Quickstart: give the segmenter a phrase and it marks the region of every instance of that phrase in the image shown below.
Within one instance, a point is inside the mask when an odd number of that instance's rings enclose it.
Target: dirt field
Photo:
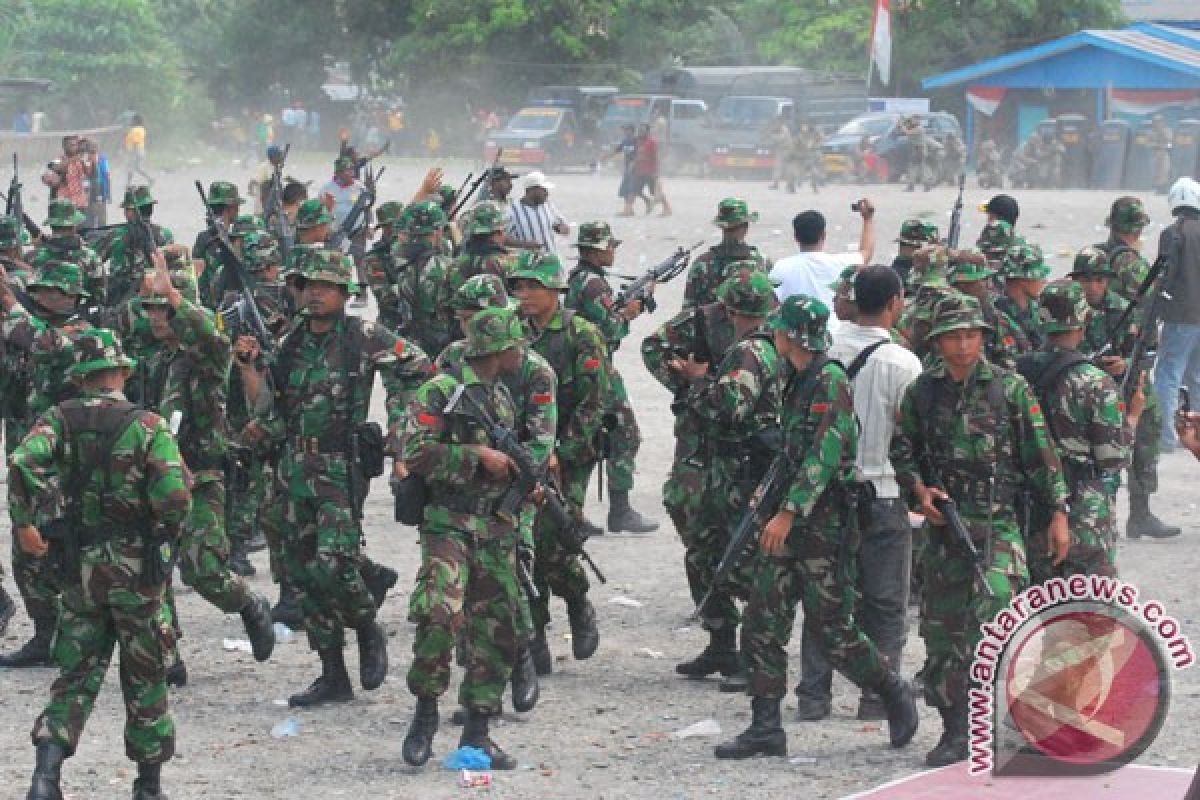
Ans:
[[[710,752],[714,743],[746,727],[749,699],[717,693],[716,684],[677,679],[672,666],[700,650],[706,638],[687,618],[691,610],[678,539],[661,508],[660,491],[672,450],[669,398],[641,366],[637,342],[679,308],[683,279],[659,291],[659,311],[638,320],[616,359],[632,392],[643,434],[634,504],[664,521],[659,533],[642,537],[608,535],[589,544],[609,580],[591,590],[602,630],[600,650],[591,661],[572,661],[562,603],[554,604],[555,673],[542,681],[542,702],[530,715],[505,714],[493,737],[521,762],[517,772],[496,773],[492,789],[459,789],[456,774],[439,767],[441,757],[456,747],[458,731],[446,722],[457,689],[447,695],[433,762],[421,771],[404,766],[399,749],[414,705],[403,678],[411,657],[412,629],[405,620],[407,598],[419,559],[415,531],[392,523],[388,487],[377,480],[367,504],[366,535],[372,555],[400,571],[401,581],[381,613],[391,638],[391,675],[381,689],[334,708],[298,713],[286,708],[286,696],[309,685],[319,665],[301,637],[279,645],[269,664],[256,665],[248,654],[223,648],[223,640],[244,638],[238,617],[222,615],[187,590],[179,596],[190,684],[171,696],[179,732],[179,756],[164,769],[164,783],[172,798],[447,798],[481,794],[501,798],[721,798],[839,797],[916,771],[941,730],[934,712],[922,708],[922,728],[910,747],[888,750],[885,732],[854,720],[857,693],[846,680],[836,680],[834,717],[820,724],[797,722],[791,697],[784,707],[790,758],[718,763]],[[789,220],[799,210],[818,207],[829,219],[829,250],[841,250],[858,242],[859,221],[848,207],[865,189],[833,186],[816,195],[770,192],[765,184],[670,180],[674,217],[617,218],[616,175],[556,175],[552,199],[573,222],[608,218],[623,241],[616,270],[632,274],[643,257],[654,264],[677,246],[715,237],[710,221],[719,198],[740,194],[762,215],[748,239],[776,260],[793,252]],[[1189,454],[1177,453],[1163,457],[1155,507],[1166,520],[1185,526],[1184,536],[1168,542],[1122,540],[1121,571],[1148,598],[1157,598],[1194,638],[1200,636],[1200,604],[1193,579],[1200,569],[1200,526],[1194,490],[1200,467]],[[1051,253],[1056,275],[1065,273],[1072,249],[1105,238],[1103,224],[1112,196],[1104,193],[1024,191],[1019,231]],[[127,797],[135,768],[123,758],[121,700],[113,674],[96,708],[77,756],[66,763],[63,788],[74,798]],[[27,734],[55,673],[50,670],[0,671],[0,795],[23,796],[34,761]],[[1200,759],[1200,672],[1175,672],[1172,705],[1164,730],[1140,763],[1192,768]],[[232,178],[244,187],[250,172],[217,162],[161,175],[155,186],[161,220],[189,245],[202,221],[192,179]],[[927,211],[945,230],[955,195],[949,187],[909,195],[893,186],[865,188],[879,208],[877,262],[890,261],[901,219]],[[392,161],[382,184],[381,199],[408,199],[425,165]],[[969,189],[962,241],[973,242],[984,220],[975,207],[991,193]],[[720,724],[720,737],[672,738],[672,732],[710,718]],[[324,158],[290,166],[289,173],[323,184],[329,168]],[[1168,214],[1162,198],[1145,198],[1155,226],[1146,234],[1151,252]],[[924,659],[914,617],[903,671],[911,677]],[[21,613],[0,645],[9,650],[28,637],[28,624]],[[263,552],[252,557],[259,570],[253,586],[274,596]],[[271,728],[291,716],[301,725],[295,738],[272,739]],[[601,522],[605,511],[592,495],[588,514]],[[798,678],[798,635],[793,644],[792,682]],[[451,166],[446,178],[457,184],[466,166]],[[44,197],[30,196],[26,207],[44,209]],[[8,551],[9,529],[3,525],[0,548]],[[382,419],[381,392],[376,392],[375,415]],[[565,258],[574,252],[564,238],[559,247]]]

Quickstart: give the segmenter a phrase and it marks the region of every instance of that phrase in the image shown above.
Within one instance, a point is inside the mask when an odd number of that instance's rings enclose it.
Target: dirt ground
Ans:
[[[683,279],[660,289],[658,313],[640,318],[615,358],[629,385],[643,434],[634,503],[664,522],[659,532],[648,536],[606,535],[588,546],[609,579],[591,590],[602,634],[599,652],[588,662],[571,661],[563,605],[555,600],[552,648],[557,657],[554,674],[543,679],[541,703],[531,714],[506,713],[493,735],[521,764],[514,773],[495,773],[491,789],[459,789],[456,773],[440,768],[440,759],[456,746],[458,731],[447,722],[459,675],[446,699],[433,762],[418,771],[404,765],[399,750],[414,704],[403,679],[411,657],[412,627],[405,621],[407,598],[418,563],[416,532],[393,524],[387,485],[377,480],[367,504],[366,535],[372,555],[398,570],[402,579],[380,613],[391,638],[391,674],[380,691],[359,693],[353,703],[307,712],[289,711],[285,697],[309,685],[319,666],[300,636],[279,645],[270,663],[258,666],[247,653],[225,648],[222,640],[245,638],[238,617],[222,615],[186,589],[179,598],[190,683],[171,697],[178,728],[178,756],[164,771],[165,786],[174,799],[254,797],[294,799],[328,797],[443,798],[482,795],[504,798],[650,798],[842,796],[919,770],[941,731],[935,713],[922,707],[922,728],[908,749],[889,750],[884,731],[854,720],[858,692],[839,676],[832,719],[819,723],[797,722],[793,697],[784,706],[790,758],[721,763],[712,757],[712,745],[746,727],[749,699],[718,693],[715,682],[689,682],[674,675],[673,664],[697,653],[706,637],[688,618],[691,606],[682,568],[682,547],[661,507],[660,492],[672,451],[669,398],[641,365],[637,341],[679,309]],[[907,195],[898,187],[835,187],[792,195],[768,190],[766,182],[667,181],[675,216],[617,219],[616,174],[553,176],[552,200],[572,222],[607,218],[623,241],[616,270],[629,273],[665,257],[677,246],[715,238],[710,220],[721,197],[740,194],[761,216],[748,238],[775,260],[794,252],[789,219],[800,210],[817,207],[829,219],[829,249],[841,251],[857,243],[859,222],[848,206],[866,192],[879,208],[877,261],[890,261],[901,219],[926,212],[945,230],[955,195],[949,187]],[[1121,540],[1121,575],[1139,586],[1143,598],[1157,598],[1194,638],[1200,635],[1200,602],[1192,581],[1200,568],[1200,525],[1193,485],[1200,468],[1187,453],[1162,458],[1156,508],[1165,519],[1184,526],[1184,536],[1170,542]],[[1046,248],[1058,276],[1066,272],[1072,249],[1105,238],[1103,224],[1112,195],[1095,192],[1022,191],[1019,232]],[[67,762],[63,784],[69,798],[127,797],[135,769],[123,756],[121,701],[114,674],[103,691],[76,757]],[[22,797],[34,762],[27,732],[46,697],[53,670],[0,671],[0,795]],[[1192,768],[1200,758],[1200,672],[1175,672],[1172,705],[1164,729],[1140,763]],[[223,160],[162,173],[153,189],[160,202],[156,217],[189,244],[202,222],[192,179],[230,178],[244,187],[250,172]],[[425,165],[392,159],[383,181],[381,200],[409,198]],[[973,242],[985,217],[975,209],[991,192],[968,189],[962,242]],[[321,185],[329,175],[323,156],[290,165],[288,172]],[[1151,253],[1168,213],[1162,198],[1145,197],[1155,225],[1146,233]],[[911,677],[924,658],[914,616],[903,671]],[[711,717],[723,733],[680,740],[671,733]],[[255,554],[254,589],[274,596],[265,552]],[[22,613],[0,643],[6,651],[20,644],[30,631]],[[292,716],[300,725],[294,738],[273,739],[271,729]],[[451,164],[446,179],[459,182],[469,165]],[[592,493],[588,514],[601,522],[605,511]],[[44,208],[45,198],[29,193],[27,208]],[[793,643],[793,683],[798,677],[798,635]],[[374,414],[382,419],[382,392],[376,391]],[[9,547],[9,526],[3,525],[0,548]],[[574,252],[564,238],[559,247],[565,258]],[[350,646],[352,675],[358,659]]]

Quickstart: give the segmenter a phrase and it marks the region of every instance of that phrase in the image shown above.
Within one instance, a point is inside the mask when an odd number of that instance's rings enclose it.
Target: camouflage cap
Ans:
[[[767,324],[769,331],[783,331],[803,348],[812,352],[825,352],[831,345],[831,338],[827,327],[830,314],[829,308],[822,302],[806,295],[801,294],[788,297],[773,314]]]
[[[93,328],[84,331],[74,343],[75,362],[67,371],[68,377],[82,377],[90,373],[100,370],[118,368],[132,368],[137,365],[135,360],[125,355],[120,339],[114,331],[102,328]]]
[[[262,231],[263,228],[258,218],[251,214],[241,214],[236,219],[230,229],[229,235],[231,239],[243,238],[248,234]]]
[[[481,357],[523,345],[525,341],[524,331],[519,318],[513,310],[506,308],[486,308],[473,316],[465,325],[466,343],[464,354],[469,358]]]
[[[713,219],[713,224],[724,229],[735,227],[744,224],[757,221],[759,213],[750,211],[746,201],[738,198],[728,197],[719,202],[716,218]]]
[[[525,279],[536,281],[546,288],[565,291],[568,287],[564,278],[562,265],[558,255],[525,251],[519,256],[514,270],[509,277],[510,284],[515,281]]]
[[[1049,334],[1060,333],[1083,329],[1087,323],[1091,310],[1082,287],[1074,281],[1063,279],[1049,283],[1042,292],[1039,298],[1039,312],[1043,332]]]
[[[943,245],[927,245],[917,250],[913,256],[914,269],[909,278],[914,287],[943,288],[949,288],[949,283],[947,277],[950,263],[949,254],[949,249]]]
[[[997,219],[985,225],[978,238],[977,243],[978,248],[991,258],[1002,258],[1004,254],[1014,242],[1014,235],[1013,226],[1005,220]]]
[[[1116,199],[1113,203],[1105,223],[1113,232],[1129,234],[1141,232],[1150,222],[1150,218],[1145,211],[1143,203],[1139,198],[1131,196],[1123,196]]]
[[[1043,251],[1038,245],[1020,240],[1006,251],[1002,264],[1001,273],[1008,278],[1038,281],[1044,280],[1049,276],[1051,269],[1044,261]]]
[[[614,237],[610,226],[607,222],[601,221],[581,223],[574,247],[606,250],[610,245],[618,245],[622,242]]]
[[[445,212],[437,202],[431,201],[423,201],[408,206],[404,211],[401,220],[401,224],[406,233],[412,236],[428,236],[442,230],[448,222],[448,218]]]
[[[448,304],[452,311],[480,310],[492,307],[509,307],[509,296],[503,281],[500,277],[489,273],[483,273],[467,279],[449,299]]]
[[[355,163],[354,159],[348,156],[338,156],[334,162],[334,171],[339,172],[346,169],[351,169],[355,167]]]
[[[773,284],[756,262],[744,261],[729,264],[730,276],[720,286],[717,291],[717,298],[729,311],[746,316],[763,317],[768,316],[777,305]]]
[[[828,286],[836,294],[845,293],[853,302],[854,281],[859,269],[857,266],[847,266],[839,274],[838,278]]]
[[[388,201],[378,206],[375,210],[376,223],[378,227],[389,225],[394,225],[400,222],[402,213],[406,209],[403,203],[395,201]]]
[[[932,327],[928,336],[935,337],[955,330],[974,329],[991,329],[983,315],[979,301],[975,297],[956,291],[949,291],[937,304],[933,314]]]
[[[125,191],[121,206],[123,209],[138,208],[142,208],[154,205],[157,201],[152,197],[149,186],[130,186]]]
[[[227,181],[215,181],[210,184],[206,203],[211,207],[238,205],[244,202],[235,184]]]
[[[909,218],[902,223],[899,236],[896,241],[902,245],[911,246],[919,246],[925,244],[936,244],[939,239],[939,231],[936,225],[918,218]]]
[[[260,272],[271,266],[280,264],[282,256],[277,240],[270,233],[259,231],[247,234],[243,242],[242,256],[246,267],[252,272]]]
[[[1094,246],[1084,246],[1075,256],[1073,261],[1072,270],[1068,273],[1068,277],[1096,276],[1115,277],[1116,273],[1110,264],[1107,254],[1102,250]]]
[[[332,223],[334,218],[319,198],[311,198],[301,203],[296,214],[296,229],[310,229],[325,223]]]
[[[498,231],[504,231],[507,226],[506,214],[497,204],[490,202],[482,202],[472,210],[467,228],[468,235],[489,235]]]
[[[453,202],[457,197],[458,192],[457,188],[449,184],[441,184],[436,191],[439,201],[444,208],[449,204]]]
[[[48,215],[45,224],[51,227],[72,227],[82,224],[86,219],[85,214],[77,209],[73,202],[68,199],[55,199],[50,202],[48,208]]]
[[[348,292],[355,293],[358,289],[353,277],[353,263],[339,251],[331,249],[310,249],[302,252],[298,260],[299,274],[308,281],[320,281],[346,287]]]
[[[949,250],[948,280],[951,284],[971,282],[985,280],[995,275],[996,271],[989,266],[987,260],[980,251],[972,248],[964,250]]]
[[[44,263],[35,273],[33,277],[27,284],[27,289],[50,288],[60,290],[66,294],[81,297],[89,296],[84,287],[82,268],[76,263],[64,261],[53,260]]]
[[[22,221],[14,216],[0,216],[0,249],[9,249],[21,246],[23,242],[22,234],[23,230]]]

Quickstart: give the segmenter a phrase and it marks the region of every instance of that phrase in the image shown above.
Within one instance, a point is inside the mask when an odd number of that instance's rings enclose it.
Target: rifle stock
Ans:
[[[951,248],[957,248],[961,233],[961,220],[963,208],[963,196],[965,188],[965,180],[966,176],[965,173],[960,173],[958,185],[958,195],[952,213],[950,225],[947,235],[947,246]]]
[[[620,308],[635,300],[641,300],[649,311],[654,311],[651,286],[661,283],[666,283],[680,275],[688,266],[692,254],[705,243],[701,240],[689,248],[680,247],[671,256],[647,270],[641,275],[620,289],[615,299],[615,307]]]

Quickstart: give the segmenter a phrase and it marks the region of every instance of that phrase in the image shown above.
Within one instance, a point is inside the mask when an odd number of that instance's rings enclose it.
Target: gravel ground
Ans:
[[[636,402],[643,438],[634,504],[665,521],[658,533],[643,537],[609,535],[590,543],[590,550],[609,583],[592,587],[602,636],[599,653],[588,662],[571,661],[563,605],[555,601],[552,647],[557,657],[554,675],[543,679],[541,703],[530,715],[506,714],[493,735],[521,764],[513,773],[497,773],[491,789],[464,790],[436,763],[457,744],[457,731],[444,721],[430,766],[416,771],[403,764],[399,749],[414,703],[404,684],[413,631],[405,619],[407,596],[419,561],[415,531],[393,524],[387,487],[378,481],[367,503],[366,534],[372,555],[400,571],[402,580],[381,612],[391,640],[392,675],[379,691],[359,694],[352,703],[312,712],[289,712],[284,698],[310,683],[319,665],[300,637],[278,646],[271,662],[262,666],[222,642],[244,637],[238,617],[221,615],[186,589],[179,597],[191,683],[171,697],[179,732],[178,757],[165,768],[165,785],[176,800],[231,797],[296,798],[340,797],[438,798],[477,793],[506,798],[773,798],[802,791],[809,797],[838,797],[917,771],[940,730],[935,713],[922,708],[922,727],[911,747],[891,751],[879,726],[854,720],[857,692],[846,680],[835,680],[834,717],[820,724],[797,722],[791,698],[784,706],[790,758],[718,763],[711,755],[713,743],[746,727],[749,701],[717,692],[715,683],[677,680],[672,665],[696,653],[706,638],[688,619],[691,607],[682,568],[682,549],[659,503],[672,449],[669,397],[641,366],[636,343],[679,307],[683,280],[661,288],[657,314],[639,319],[616,358]],[[553,202],[574,222],[607,217],[623,241],[617,270],[633,273],[643,255],[652,264],[678,246],[714,236],[709,220],[720,197],[738,193],[762,214],[749,239],[776,260],[791,253],[790,218],[804,208],[817,207],[829,217],[829,248],[838,251],[856,244],[859,226],[849,207],[861,188],[831,187],[817,195],[773,193],[762,183],[668,180],[674,217],[618,219],[615,174],[554,176]],[[1194,635],[1200,602],[1188,577],[1200,571],[1200,519],[1189,482],[1200,470],[1187,453],[1163,457],[1155,506],[1163,517],[1184,527],[1184,536],[1169,542],[1122,542],[1121,571],[1148,598],[1156,598]],[[114,675],[102,694],[76,757],[67,762],[63,784],[69,798],[126,797],[135,768],[123,758],[121,702]],[[1104,238],[1103,220],[1112,197],[1104,193],[1024,191],[1019,229],[1051,253],[1056,275],[1066,271],[1071,249]],[[27,733],[55,673],[44,670],[1,671],[0,751],[10,754],[0,765],[0,794],[19,797],[34,763]],[[1140,762],[1189,768],[1200,760],[1200,679],[1194,670],[1175,673],[1172,707],[1164,730]],[[230,177],[245,185],[247,170],[215,162],[162,174],[154,189],[161,201],[157,217],[189,244],[201,221],[191,180]],[[910,195],[893,186],[868,189],[878,209],[879,261],[889,260],[901,219],[926,211],[945,229],[955,194],[947,187]],[[407,199],[425,164],[391,161],[380,197]],[[991,193],[968,190],[962,241],[973,241],[984,220],[973,208]],[[720,724],[720,737],[673,738],[673,732],[709,718]],[[289,166],[289,172],[323,183],[327,167],[324,157]],[[923,654],[914,619],[904,667],[909,676],[919,668]],[[1147,235],[1153,251],[1161,222],[1170,221],[1162,199],[1147,198],[1155,226]],[[28,637],[28,623],[22,617],[14,622],[0,646],[10,650]],[[263,553],[258,553],[254,589],[274,595]],[[292,715],[300,724],[299,736],[275,740],[269,731]],[[588,513],[600,521],[605,509],[591,497]],[[466,165],[448,168],[449,179],[460,180]],[[44,197],[29,196],[28,207],[43,207]],[[375,415],[382,417],[381,392],[376,392]]]

